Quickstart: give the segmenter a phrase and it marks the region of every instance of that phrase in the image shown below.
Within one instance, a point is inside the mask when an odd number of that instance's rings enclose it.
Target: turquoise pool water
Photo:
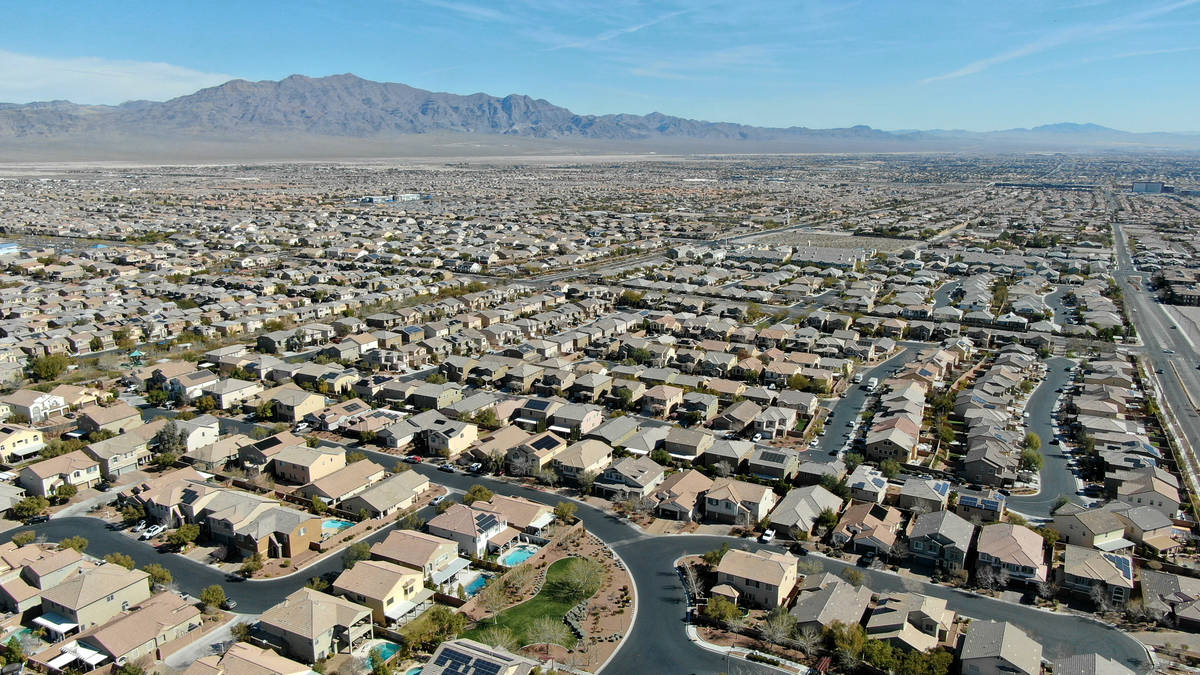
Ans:
[[[498,562],[503,565],[508,566],[515,566],[527,560],[537,553],[539,548],[536,546],[524,544],[508,551],[499,557]]]
[[[401,649],[399,645],[389,641],[382,641],[373,648],[372,651],[377,650],[379,651],[381,657],[386,661],[392,658]]]
[[[419,675],[423,672],[423,667],[419,666],[408,669],[404,675]]]
[[[336,532],[346,529],[354,525],[353,522],[335,518],[328,518],[323,520],[322,525],[322,530],[332,530]]]
[[[482,574],[480,574],[469,584],[465,588],[466,593],[470,596],[473,596],[479,592],[486,584],[490,576]]]

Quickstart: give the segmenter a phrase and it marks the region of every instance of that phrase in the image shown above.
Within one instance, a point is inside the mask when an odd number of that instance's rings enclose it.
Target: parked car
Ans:
[[[862,555],[857,562],[858,566],[863,567],[870,567],[875,561],[877,553],[873,550],[870,550]]]
[[[165,525],[157,524],[148,528],[142,532],[139,538],[143,540],[149,540],[163,533],[166,529]]]
[[[403,458],[404,462],[412,464],[421,463],[424,459],[418,455],[408,455]]]
[[[468,471],[475,474],[482,473],[483,467],[482,463],[476,462],[469,465]]]
[[[140,520],[131,528],[131,532],[136,533],[140,533],[146,528],[147,524],[145,520]]]
[[[455,473],[456,471],[453,465],[449,463],[445,463],[438,466],[438,470],[449,473]]]
[[[226,598],[221,604],[221,609],[229,611],[235,609],[238,605],[237,601],[230,598]]]
[[[768,544],[773,542],[775,537],[775,533],[774,529],[766,529],[760,537],[760,542]]]
[[[50,518],[49,515],[41,514],[43,515],[36,515],[31,517],[26,520],[26,524],[35,524],[48,522]]]
[[[447,495],[438,495],[433,498],[430,503],[435,506],[443,502],[447,497]]]

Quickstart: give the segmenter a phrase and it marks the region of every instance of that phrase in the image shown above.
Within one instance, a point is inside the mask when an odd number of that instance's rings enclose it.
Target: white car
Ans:
[[[158,524],[150,527],[141,533],[140,539],[145,540],[151,539],[163,533],[166,529],[165,525]]]
[[[768,529],[763,532],[760,538],[761,542],[767,544],[772,543],[775,537],[775,533],[774,529]]]

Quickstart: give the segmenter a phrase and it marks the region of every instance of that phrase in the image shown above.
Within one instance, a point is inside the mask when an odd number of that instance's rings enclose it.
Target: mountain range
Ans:
[[[28,159],[42,152],[61,158],[133,157],[164,152],[207,155],[254,153],[271,147],[276,155],[382,155],[418,148],[443,148],[434,154],[472,154],[472,145],[483,154],[592,151],[637,152],[817,152],[1043,150],[1200,149],[1200,134],[1129,133],[1096,125],[1066,123],[990,132],[944,131],[884,131],[865,126],[828,129],[758,127],[732,123],[699,121],[657,113],[586,115],[523,94],[497,97],[481,93],[466,95],[426,91],[402,84],[377,82],[345,74],[318,78],[294,75],[279,81],[233,81],[163,102],[133,101],[114,106],[84,105],[61,101],[0,105],[0,153]]]

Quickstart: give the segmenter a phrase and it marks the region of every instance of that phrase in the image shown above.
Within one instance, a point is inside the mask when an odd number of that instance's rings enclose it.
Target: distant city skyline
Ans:
[[[0,101],[15,103],[61,99],[90,104],[114,104],[137,99],[164,100],[233,79],[276,80],[294,74],[317,76],[349,72],[365,78],[454,93],[525,94],[586,114],[659,112],[689,118],[767,126],[844,127],[862,123],[880,129],[961,129],[984,131],[1065,122],[1089,122],[1129,131],[1200,131],[1195,115],[1200,99],[1200,0],[1134,3],[1117,0],[1077,0],[1066,2],[944,3],[923,0],[883,5],[865,2],[634,2],[630,0],[424,0],[317,2],[100,3],[66,0],[54,4],[20,3],[8,7],[0,33]]]

